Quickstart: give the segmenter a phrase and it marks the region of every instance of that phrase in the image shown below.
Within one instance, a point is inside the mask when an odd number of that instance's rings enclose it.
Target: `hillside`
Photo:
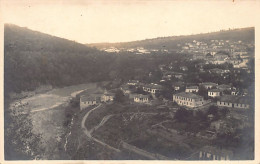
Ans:
[[[206,42],[208,42],[213,39],[214,40],[225,40],[236,41],[240,40],[244,42],[251,42],[253,37],[253,41],[254,40],[255,34],[253,26],[248,28],[236,29],[232,30],[222,31],[210,33],[192,35],[182,36],[177,36],[163,37],[138,41],[129,42],[115,43],[106,43],[86,44],[89,46],[100,48],[116,47],[117,48],[130,48],[143,47],[147,49],[161,49],[161,48],[170,50],[174,50],[177,46],[177,44],[181,44],[195,40]]]
[[[140,79],[147,77],[149,72],[157,70],[159,64],[169,63],[177,58],[180,58],[180,55],[174,54],[162,56],[161,55],[147,56],[129,54],[127,53],[123,55],[109,54],[87,46],[75,42],[45,34],[25,28],[7,24],[4,30],[4,81],[5,97],[11,92],[18,92],[30,90],[33,90],[42,85],[51,85],[54,87],[60,87],[92,82],[97,82],[115,80],[127,80],[135,78]]]
[[[41,85],[46,84],[54,86],[63,86],[82,83],[91,81],[106,80],[108,72],[105,66],[113,60],[112,56],[108,59],[106,54],[97,50],[75,42],[34,31],[14,25],[6,24],[4,31],[4,59],[5,67],[4,65],[5,78],[4,83],[5,93],[14,92],[19,92],[23,90],[32,90]]]

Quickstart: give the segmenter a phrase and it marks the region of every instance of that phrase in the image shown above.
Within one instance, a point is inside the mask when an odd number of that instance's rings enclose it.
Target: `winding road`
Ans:
[[[91,112],[92,112],[102,106],[102,104],[99,104],[99,105],[95,107],[86,113],[82,120],[81,125],[82,129],[83,127],[84,132],[87,136],[88,137],[94,141],[106,147],[107,148],[108,148],[117,152],[121,152],[120,150],[113,147],[93,137],[91,134],[93,131],[93,130],[98,128],[106,122],[112,115],[105,116],[97,127],[95,127],[91,130],[90,131],[86,128],[85,123],[87,119]]]

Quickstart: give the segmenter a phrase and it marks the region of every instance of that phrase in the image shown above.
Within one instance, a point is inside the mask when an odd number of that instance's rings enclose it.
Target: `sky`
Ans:
[[[76,0],[72,1],[54,0],[24,0],[2,0],[1,8],[2,16],[4,23],[9,23],[56,36],[76,41],[80,43],[117,42],[122,42],[140,40],[159,37],[186,35],[210,32],[218,31],[223,29],[236,28],[251,27],[255,26],[256,20],[256,7],[260,3],[252,0],[235,0],[234,2],[231,0],[187,0],[183,1],[177,0],[141,0],[137,1],[133,0],[105,0],[107,1],[99,0],[94,1],[86,0]]]

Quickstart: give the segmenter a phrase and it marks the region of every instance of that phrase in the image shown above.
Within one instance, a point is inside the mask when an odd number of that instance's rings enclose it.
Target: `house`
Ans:
[[[187,88],[186,86],[185,92],[198,92],[199,91],[199,87],[197,86],[188,86]]]
[[[141,103],[149,103],[149,95],[137,94],[135,95],[134,96],[134,102]]]
[[[220,149],[210,146],[204,146],[199,152],[199,159],[202,160],[229,160],[231,159],[233,155],[232,151],[231,151],[224,149]]]
[[[155,94],[161,91],[163,87],[161,85],[155,84],[151,83],[153,84],[147,84],[143,86],[143,91],[148,92],[154,94]]]
[[[90,106],[95,105],[99,103],[100,103],[100,97],[98,97],[94,95],[90,95],[88,96],[84,95],[80,97],[80,110],[84,109]]]
[[[217,101],[217,106],[222,107],[236,108],[245,109],[249,109],[250,105],[249,106],[250,102],[250,101],[249,97],[243,96],[228,95],[224,95],[219,98],[221,99]]]
[[[224,91],[225,90],[231,90],[233,88],[229,85],[223,84],[216,86],[216,88]]]
[[[218,89],[210,89],[208,92],[208,96],[210,97],[214,97],[212,98],[217,97],[221,96],[222,92],[222,90]]]
[[[105,92],[101,97],[101,102],[104,102],[113,101],[115,97],[115,93],[108,93],[106,90]]]
[[[137,80],[129,80],[127,83],[128,85],[135,86],[139,84],[139,81]]]
[[[186,92],[182,92],[180,93],[174,94],[173,97],[173,102],[175,102],[179,105],[182,106],[186,106],[192,108],[201,106],[205,104],[204,98],[203,97],[192,93]]]
[[[217,86],[218,84],[210,82],[203,82],[205,83],[201,83],[199,84],[207,89],[210,89]]]

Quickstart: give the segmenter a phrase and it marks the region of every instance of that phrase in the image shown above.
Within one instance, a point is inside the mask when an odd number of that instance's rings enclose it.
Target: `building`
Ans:
[[[103,102],[114,101],[115,95],[115,93],[108,93],[106,90],[105,92],[101,97],[101,102]]]
[[[233,88],[229,85],[223,84],[216,86],[216,88],[224,91],[225,90],[231,90]]]
[[[245,109],[249,109],[250,105],[250,101],[249,97],[243,96],[228,95],[224,95],[219,98],[221,99],[217,101],[217,106],[222,107],[236,108]]]
[[[181,93],[174,94],[173,97],[173,102],[175,102],[179,105],[182,106],[186,106],[192,108],[201,106],[205,104],[205,101],[203,97],[192,93],[185,92],[181,92]]]
[[[217,97],[221,96],[222,92],[222,90],[218,89],[212,89],[208,91],[208,96],[210,97],[214,97],[212,98]]]
[[[197,86],[188,86],[190,87],[186,87],[185,92],[192,92],[190,93],[194,92],[198,92],[199,91],[199,87]]]
[[[129,85],[135,86],[139,84],[139,81],[137,80],[130,80],[126,83]]]
[[[210,89],[217,86],[218,84],[210,82],[206,82],[205,83],[201,83],[199,84],[207,89]]]
[[[154,94],[155,94],[161,91],[163,87],[161,85],[155,84],[151,83],[153,84],[148,84],[143,86],[143,91],[148,92]]]
[[[200,150],[199,155],[199,159],[202,160],[228,160],[232,159],[233,154],[232,151],[231,151],[224,149],[220,149],[210,146],[205,146]]]
[[[141,103],[149,103],[149,95],[137,94],[135,95],[134,96],[134,102]]]
[[[98,97],[94,95],[86,96],[84,95],[80,97],[80,110],[84,109],[90,106],[95,105],[99,103],[100,103],[100,97]]]

